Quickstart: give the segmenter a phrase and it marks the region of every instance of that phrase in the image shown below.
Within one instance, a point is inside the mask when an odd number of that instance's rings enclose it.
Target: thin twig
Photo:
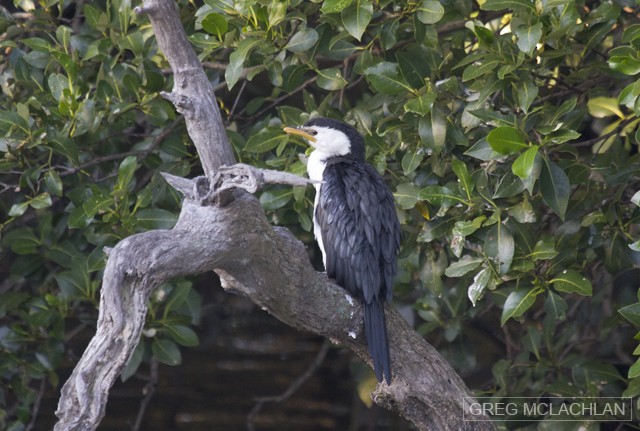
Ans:
[[[243,80],[242,84],[236,96],[232,106],[227,117],[226,122],[226,126],[228,127],[231,123],[240,99],[242,96],[246,87],[248,81],[246,80],[247,79]]]
[[[317,80],[317,76],[313,76],[315,77],[311,78],[292,91],[284,94],[284,95],[277,98],[269,105],[261,110],[257,113],[253,115],[250,119],[260,118],[261,116],[274,107],[278,105],[283,101],[306,88]]]
[[[140,431],[142,423],[147,408],[155,392],[159,378],[159,364],[157,360],[153,359],[152,358],[150,366],[150,374],[148,382],[143,389],[144,396],[141,401],[139,410],[134,424],[131,429],[133,431]]]
[[[600,136],[587,140],[574,143],[572,146],[577,147],[589,147],[601,141],[604,143],[610,138],[622,132],[624,128],[637,118],[633,117],[630,117],[620,122],[620,124],[612,131]]]
[[[74,168],[67,168],[67,170],[58,174],[61,176],[66,176],[75,174],[83,170],[96,165],[110,161],[120,160],[132,155],[140,157],[144,157],[153,152],[167,136],[171,134],[175,130],[176,126],[182,122],[183,117],[181,116],[175,120],[161,132],[153,138],[152,143],[146,150],[140,150],[130,151],[116,154],[112,154],[95,158],[85,163]]]
[[[284,392],[279,395],[262,397],[256,398],[256,403],[247,417],[247,431],[254,431],[254,421],[264,404],[268,402],[281,403],[285,401],[293,395],[316,371],[323,362],[330,347],[330,343],[326,339],[313,361],[305,372],[290,384],[290,385]]]
[[[31,420],[25,428],[25,431],[31,431],[35,425],[40,407],[44,394],[46,387],[46,379],[41,379],[40,386],[38,391],[37,396],[33,405],[31,416]]]

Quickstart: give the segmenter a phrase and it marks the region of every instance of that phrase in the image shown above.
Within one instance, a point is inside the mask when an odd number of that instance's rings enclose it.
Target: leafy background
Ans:
[[[304,174],[303,142],[290,140],[281,127],[302,124],[311,114],[339,118],[356,126],[366,136],[368,160],[384,175],[395,196],[404,236],[394,302],[412,312],[415,327],[442,352],[478,394],[502,396],[640,396],[639,298],[640,138],[640,9],[634,0],[432,0],[399,2],[363,0],[288,1],[208,0],[200,3],[177,1],[185,27],[213,84],[239,162]],[[8,429],[23,429],[29,422],[41,386],[59,388],[59,368],[69,359],[68,343],[78,329],[95,325],[104,249],[132,233],[173,226],[181,199],[161,180],[160,171],[189,177],[202,173],[180,117],[157,93],[172,89],[172,77],[146,18],[135,15],[128,0],[81,2],[13,0],[0,13],[0,274],[0,423]],[[161,286],[153,297],[144,338],[124,377],[133,375],[141,362],[181,363],[180,347],[199,344],[196,329],[202,313],[201,298],[189,278]],[[272,222],[289,227],[313,249],[311,213],[313,190],[273,186],[259,197]]]

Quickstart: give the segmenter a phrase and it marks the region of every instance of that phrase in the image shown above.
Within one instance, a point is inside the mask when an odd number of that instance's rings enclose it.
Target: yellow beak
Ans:
[[[317,141],[315,137],[306,131],[302,128],[284,127],[284,132],[288,134],[301,136],[311,142],[315,142]]]

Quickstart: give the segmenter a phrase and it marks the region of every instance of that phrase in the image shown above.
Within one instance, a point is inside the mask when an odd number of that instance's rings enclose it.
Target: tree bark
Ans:
[[[319,334],[347,347],[364,360],[371,363],[363,335],[361,306],[347,295],[345,291],[312,268],[304,246],[287,229],[271,227],[253,193],[264,184],[273,182],[302,185],[309,181],[288,174],[257,170],[248,166],[221,167],[233,163],[234,159],[211,88],[184,34],[174,4],[169,0],[147,0],[136,12],[149,14],[160,46],[176,74],[174,90],[167,97],[184,113],[188,131],[198,150],[206,176],[191,180],[165,176],[169,182],[185,196],[178,222],[172,230],[157,230],[131,236],[119,242],[110,252],[103,278],[97,331],[62,390],[56,415],[60,418],[54,430],[94,430],[104,416],[109,390],[129,359],[139,341],[147,310],[147,300],[155,287],[171,278],[214,270],[220,277],[224,288],[241,293],[282,321],[296,328]],[[495,429],[486,417],[473,416],[484,421],[464,422],[464,413],[469,414],[468,402],[463,399],[472,396],[462,380],[433,347],[407,325],[393,307],[386,308],[394,380],[391,384],[381,383],[373,394],[375,402],[397,412],[414,423],[419,430]]]

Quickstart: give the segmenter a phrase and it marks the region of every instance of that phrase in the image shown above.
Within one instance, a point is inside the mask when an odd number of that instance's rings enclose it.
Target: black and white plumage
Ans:
[[[299,135],[307,139],[314,150],[309,157],[307,168],[310,179],[317,181],[314,208],[314,233],[322,253],[327,275],[363,303],[365,333],[376,376],[379,382],[385,377],[387,382],[391,383],[391,372],[384,303],[392,300],[393,279],[397,271],[397,255],[400,244],[400,228],[394,205],[393,195],[378,172],[365,161],[364,139],[353,127],[339,121],[325,118],[314,118],[298,128],[284,128],[287,133]]]

